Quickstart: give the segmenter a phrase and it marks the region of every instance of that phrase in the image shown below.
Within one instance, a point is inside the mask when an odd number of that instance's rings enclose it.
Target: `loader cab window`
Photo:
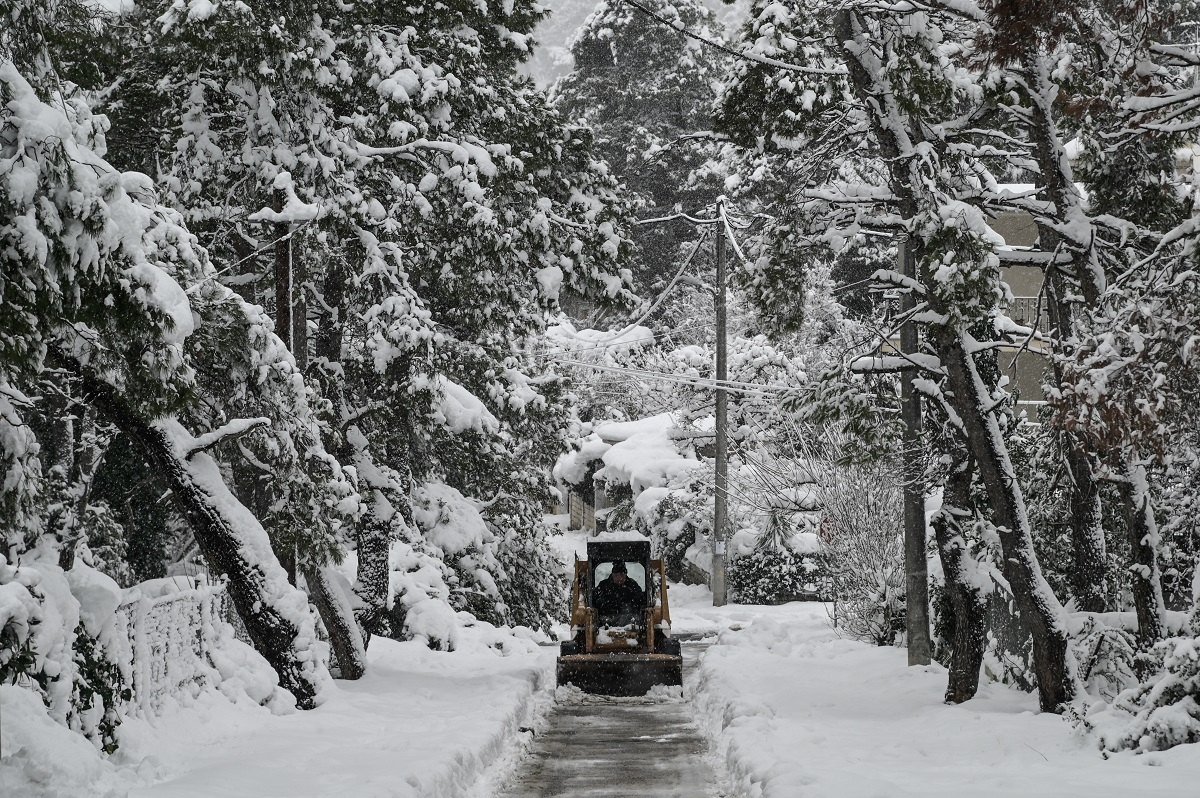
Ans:
[[[627,570],[627,578],[643,591],[645,590],[646,580],[645,568],[642,563],[630,561],[625,562]],[[605,562],[596,566],[595,571],[595,585],[599,585],[603,581],[611,575],[613,563],[609,562]]]

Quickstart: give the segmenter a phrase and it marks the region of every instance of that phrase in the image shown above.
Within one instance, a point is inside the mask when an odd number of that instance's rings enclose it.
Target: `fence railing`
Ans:
[[[157,595],[137,595],[117,606],[115,623],[118,639],[128,644],[122,652],[124,670],[129,674],[133,708],[145,714],[157,714],[168,697],[192,692],[197,686],[202,686],[212,672],[210,653],[219,642],[224,624],[237,619],[223,586],[197,583],[189,587]],[[245,637],[239,620],[234,624],[235,636]]]

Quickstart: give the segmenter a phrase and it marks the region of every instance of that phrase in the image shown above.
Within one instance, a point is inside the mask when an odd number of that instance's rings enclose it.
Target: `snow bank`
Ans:
[[[457,798],[488,795],[517,763],[542,715],[550,708],[554,649],[537,647],[517,633],[467,627],[460,630],[462,647],[454,652],[433,651],[417,640],[402,643],[380,637],[371,641],[368,672],[359,682],[337,682],[323,705],[312,711],[279,717],[251,704],[234,704],[204,696],[186,711],[177,711],[154,722],[132,721],[126,724],[125,748],[131,756],[153,758],[162,781],[137,791],[138,798],[296,798],[345,798]]]
[[[905,651],[840,639],[829,626],[823,604],[795,604],[790,623],[777,623],[764,614],[740,630],[726,629],[701,660],[696,699],[703,723],[740,794],[760,798],[855,798],[871,796],[969,796],[973,798],[1081,795],[1104,796],[1192,794],[1200,774],[1200,746],[1184,746],[1146,758],[1122,754],[1102,761],[1097,751],[1059,716],[1038,713],[1036,696],[986,683],[975,700],[956,706],[942,704],[947,674],[941,666],[907,667]]]
[[[51,719],[39,697],[31,691],[11,685],[0,685],[0,795],[16,798],[69,798],[73,796],[88,796],[92,798],[114,798],[127,795],[129,790],[141,781],[134,770],[127,767],[118,767],[104,758],[88,740]]]

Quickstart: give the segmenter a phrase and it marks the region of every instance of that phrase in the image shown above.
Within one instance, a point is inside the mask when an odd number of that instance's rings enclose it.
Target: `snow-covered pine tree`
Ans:
[[[545,459],[564,409],[559,386],[530,384],[523,340],[542,329],[542,311],[555,306],[560,285],[620,303],[629,299],[623,264],[631,246],[620,235],[629,209],[590,152],[586,135],[565,125],[513,71],[527,52],[523,42],[539,14],[531,3],[507,7],[396,7],[368,3],[297,11],[283,3],[284,24],[271,9],[223,6],[206,15],[176,3],[145,16],[129,48],[147,60],[168,58],[168,78],[157,85],[166,171],[161,181],[174,201],[190,215],[226,275],[244,293],[269,264],[289,261],[301,296],[279,291],[267,305],[325,397],[325,445],[356,470],[366,500],[351,537],[358,544],[358,615],[368,632],[402,634],[387,623],[390,542],[417,535],[406,507],[421,479],[457,481],[460,488],[488,500],[489,472],[530,474],[504,465],[507,457]],[[441,410],[459,385],[486,403],[500,426],[465,435]],[[520,528],[533,526],[546,484],[523,475],[504,490],[522,506]],[[302,323],[280,323],[291,307],[319,330],[310,351]],[[166,38],[143,41],[158,16],[168,27]],[[443,467],[438,458],[471,460],[469,469]]]
[[[181,509],[201,523],[196,535],[210,561],[229,572],[231,593],[246,619],[248,628],[300,706],[312,706],[326,678],[306,605],[286,584],[272,557],[255,546],[266,537],[236,502],[226,500],[224,483],[203,451],[224,436],[218,431],[196,440],[175,419],[196,400],[196,378],[187,342],[201,324],[183,287],[212,277],[210,264],[176,216],[156,203],[150,181],[143,175],[116,172],[93,148],[95,125],[79,124],[87,115],[78,104],[47,105],[6,55],[2,62],[3,154],[10,164],[10,178],[0,199],[5,258],[3,290],[5,305],[2,357],[8,423],[17,422],[16,405],[32,410],[31,390],[50,367],[63,372],[79,386],[81,395],[106,420],[138,440],[144,455],[154,460],[170,480]],[[5,434],[5,458],[31,469],[36,445],[24,432],[16,438]],[[5,492],[18,488],[17,510],[37,480],[6,480]],[[234,421],[227,434],[263,423]],[[43,541],[12,541],[8,543],[37,550]],[[27,531],[37,532],[40,519],[34,517]]]
[[[978,337],[1001,313],[1006,291],[1000,279],[994,239],[979,208],[969,202],[974,190],[990,179],[973,156],[971,137],[959,135],[956,122],[979,101],[972,76],[946,47],[970,38],[972,24],[951,11],[884,11],[868,3],[790,5],[774,3],[755,6],[744,35],[754,59],[742,65],[723,102],[719,126],[751,152],[783,151],[784,170],[757,172],[778,181],[790,202],[789,213],[770,238],[780,256],[800,265],[815,249],[836,252],[862,231],[893,230],[911,236],[906,248],[918,264],[915,283],[893,273],[877,273],[878,280],[917,294],[917,321],[923,325],[927,349],[912,365],[926,372],[921,388],[935,403],[943,403],[975,465],[1004,551],[1003,570],[1033,635],[1039,698],[1044,710],[1057,711],[1074,696],[1076,684],[1064,630],[1063,608],[1040,573],[1021,493],[1015,481],[997,415],[1004,402],[986,386],[975,358],[989,347]],[[861,369],[910,365],[869,358],[858,362]],[[769,271],[761,279],[768,291],[779,293]],[[964,581],[964,589],[978,590],[982,586]],[[831,24],[836,45],[825,35]]]
[[[676,208],[702,215],[722,191],[723,168],[719,165],[719,143],[709,134],[711,109],[727,60],[724,55],[616,0],[602,0],[575,35],[570,45],[575,67],[552,87],[553,104],[569,119],[585,121],[592,131],[596,152],[639,202],[639,219],[670,216]],[[641,249],[636,284],[649,289],[673,273],[698,233],[692,224],[682,219],[638,228],[634,237]],[[651,0],[645,7],[683,28],[717,42],[725,42],[724,32],[714,13],[696,0]]]

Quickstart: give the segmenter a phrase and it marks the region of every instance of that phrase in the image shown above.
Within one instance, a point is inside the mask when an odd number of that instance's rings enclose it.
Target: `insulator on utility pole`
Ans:
[[[716,376],[717,386],[715,394],[715,483],[711,587],[714,606],[724,606],[727,600],[726,591],[727,487],[727,417],[726,298],[726,234],[724,220],[724,199],[719,198],[716,228],[716,295],[715,302],[716,324]]]

